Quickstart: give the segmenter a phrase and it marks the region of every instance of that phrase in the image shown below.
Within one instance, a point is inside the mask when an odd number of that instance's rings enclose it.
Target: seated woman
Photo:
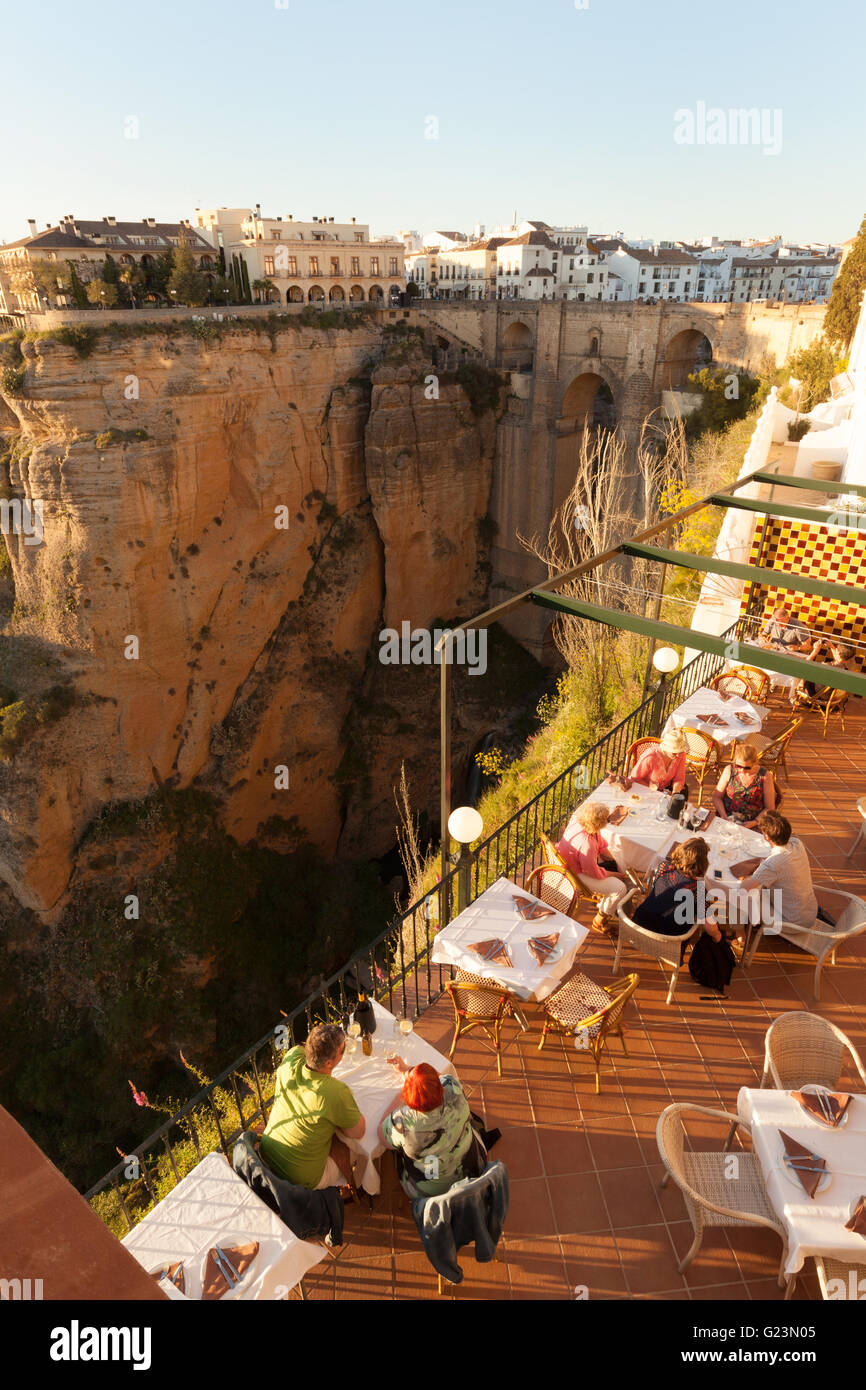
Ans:
[[[771,770],[760,767],[757,750],[750,744],[745,742],[736,744],[732,763],[726,766],[713,793],[713,802],[716,813],[723,819],[736,821],[751,829],[755,828],[759,816],[765,810],[776,810],[776,784]]]
[[[684,935],[699,918],[698,880],[705,878],[709,863],[709,849],[706,841],[698,836],[676,845],[657,872],[647,897],[630,915],[636,924],[658,934],[676,936]],[[713,940],[721,940],[721,933],[714,921],[706,920],[703,925]]]
[[[612,924],[618,903],[628,890],[623,880],[608,873],[609,869],[618,869],[618,865],[610,850],[607,840],[600,832],[609,821],[609,810],[602,803],[588,801],[577,808],[556,848],[566,865],[588,891],[600,898],[590,929],[599,932],[607,932]]]
[[[660,790],[680,791],[684,786],[686,775],[686,741],[680,730],[671,730],[661,736],[660,744],[649,747],[637,760],[625,780],[626,790],[633,781]]]
[[[822,638],[815,641],[808,654],[810,660],[819,661],[839,670],[854,671],[858,670],[853,646]],[[827,687],[820,688],[815,681],[804,680],[796,682],[791,691],[791,703],[795,706],[798,696],[803,695],[809,699],[817,698],[821,702],[826,698],[824,690],[830,693]]]
[[[395,1151],[400,1182],[409,1197],[441,1195],[460,1179],[480,1176],[487,1163],[486,1151],[473,1127],[468,1103],[459,1081],[452,1075],[438,1076],[433,1067],[425,1063],[410,1067],[398,1057],[387,1058],[404,1076],[402,1089],[394,1099],[400,1106],[384,1116],[379,1129],[381,1141]]]

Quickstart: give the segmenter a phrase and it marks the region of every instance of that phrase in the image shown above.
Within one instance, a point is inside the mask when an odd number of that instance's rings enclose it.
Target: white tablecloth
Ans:
[[[755,888],[733,900],[733,893],[738,890],[742,879],[731,872],[732,866],[748,859],[765,858],[772,848],[762,836],[735,823],[713,816],[708,828],[702,827],[695,830],[685,830],[674,823],[675,833],[671,838],[671,844],[691,838],[703,838],[709,847],[709,861],[705,884],[705,907],[713,906],[712,888],[724,890],[727,901],[727,925],[757,925],[761,919],[761,889]],[[651,867],[656,868],[669,849],[654,857]]]
[[[546,999],[571,969],[578,951],[588,935],[588,929],[560,912],[531,921],[521,916],[513,899],[516,894],[544,907],[540,899],[503,877],[488,888],[467,908],[436,936],[432,956],[433,963],[452,964],[464,971],[500,982],[523,1000],[539,1000]],[[511,968],[484,960],[466,948],[468,944],[498,937],[507,945],[513,964]],[[539,966],[526,944],[530,937],[547,935],[559,931],[559,957]]]
[[[440,1074],[457,1075],[453,1064],[416,1033],[394,1036],[394,1017],[374,999],[373,1007],[377,1023],[376,1031],[373,1035],[373,1055],[365,1056],[359,1039],[354,1053],[347,1053],[332,1075],[349,1086],[366,1121],[366,1132],[361,1140],[349,1139],[342,1135],[349,1147],[361,1157],[362,1163],[356,1171],[356,1180],[371,1195],[377,1194],[382,1186],[374,1160],[385,1150],[378,1136],[378,1129],[384,1114],[392,1108],[392,1103],[402,1084],[401,1074],[385,1060],[387,1056],[397,1055],[413,1066],[426,1061]]]
[[[703,686],[697,690],[672,712],[665,726],[665,732],[686,726],[698,729],[712,738],[723,747],[737,740],[747,740],[749,735],[759,733],[763,720],[769,712],[767,707],[761,706],[737,696],[722,700],[719,692]],[[728,721],[727,726],[718,726],[707,723],[699,716],[715,714]],[[750,724],[741,723],[737,716],[738,712],[745,714],[755,721]]]
[[[866,1194],[866,1096],[856,1095],[849,1106],[847,1121],[837,1129],[832,1129],[811,1118],[786,1091],[742,1088],[738,1097],[738,1116],[751,1127],[753,1147],[760,1160],[771,1205],[787,1227],[789,1246],[786,1274],[795,1274],[810,1255],[826,1255],[851,1264],[866,1264],[866,1238],[844,1228],[858,1200]],[[810,1199],[794,1174],[790,1174],[782,1163],[783,1143],[779,1134],[780,1128],[825,1159],[832,1177],[826,1189]]]
[[[208,1249],[217,1244],[225,1247],[257,1241],[260,1249],[237,1289],[225,1294],[223,1300],[285,1299],[308,1270],[325,1258],[327,1253],[322,1245],[298,1239],[231,1168],[220,1152],[208,1154],[122,1241],[147,1272],[180,1260],[184,1263],[185,1294],[166,1290],[172,1298],[200,1300]]]
[[[668,806],[669,794],[656,791],[639,783],[633,783],[629,791],[625,792],[619,787],[604,781],[587,800],[605,805],[611,810],[618,805],[627,806],[629,814],[619,827],[604,826],[601,833],[608,843],[612,854],[622,869],[630,868],[642,873],[665,854],[675,838],[681,835],[677,822],[666,815],[658,820],[657,813],[662,806]]]

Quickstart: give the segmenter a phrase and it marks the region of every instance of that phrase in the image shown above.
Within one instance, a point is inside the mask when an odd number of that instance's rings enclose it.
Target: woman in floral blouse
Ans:
[[[757,750],[749,743],[739,743],[735,745],[733,762],[725,767],[713,795],[715,811],[721,818],[737,821],[753,830],[763,810],[776,810],[776,786],[773,771],[760,767]]]

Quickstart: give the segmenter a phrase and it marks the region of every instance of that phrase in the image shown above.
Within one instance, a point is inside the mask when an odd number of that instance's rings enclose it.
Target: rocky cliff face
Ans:
[[[16,602],[3,644],[4,728],[12,731],[0,769],[0,873],[20,903],[52,921],[66,902],[81,835],[105,806],[140,800],[157,786],[201,786],[215,796],[225,829],[240,842],[267,837],[273,818],[296,823],[326,853],[382,854],[394,841],[391,789],[401,756],[424,764],[430,793],[436,764],[429,744],[437,671],[384,667],[378,660],[380,630],[466,617],[484,605],[486,579],[478,527],[488,504],[495,424],[491,413],[475,418],[461,386],[442,382],[436,399],[426,399],[424,354],[406,345],[389,349],[380,330],[367,324],[348,331],[290,327],[276,334],[224,327],[209,341],[186,334],[100,335],[88,356],[50,337],[21,344],[24,379],[18,394],[7,394],[0,426],[8,460],[8,495],[42,499],[44,539],[38,546],[7,535]],[[346,754],[365,765],[355,788],[346,773]],[[353,743],[353,724],[362,716],[368,736],[365,748]],[[8,715],[20,704],[21,731]]]

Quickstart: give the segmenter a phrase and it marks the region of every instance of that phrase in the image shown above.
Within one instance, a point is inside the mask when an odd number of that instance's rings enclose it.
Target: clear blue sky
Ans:
[[[702,5],[684,0],[589,0],[585,10],[570,0],[510,0],[387,5],[376,0],[285,0],[151,0],[145,5],[92,0],[47,4],[0,0],[3,42],[2,154],[0,239],[26,236],[28,216],[43,226],[61,216],[177,219],[199,206],[261,204],[267,214],[354,216],[379,231],[468,228],[526,217],[661,238],[707,234],[840,241],[854,234],[866,209],[864,44],[866,23],[862,6],[830,0],[818,7],[801,0],[722,0]],[[696,110],[700,101],[708,108],[759,107],[782,112],[782,153],[765,156],[761,146],[674,142],[675,110]],[[429,116],[439,119],[438,139],[424,138]],[[124,138],[129,116],[139,121],[138,139]]]

